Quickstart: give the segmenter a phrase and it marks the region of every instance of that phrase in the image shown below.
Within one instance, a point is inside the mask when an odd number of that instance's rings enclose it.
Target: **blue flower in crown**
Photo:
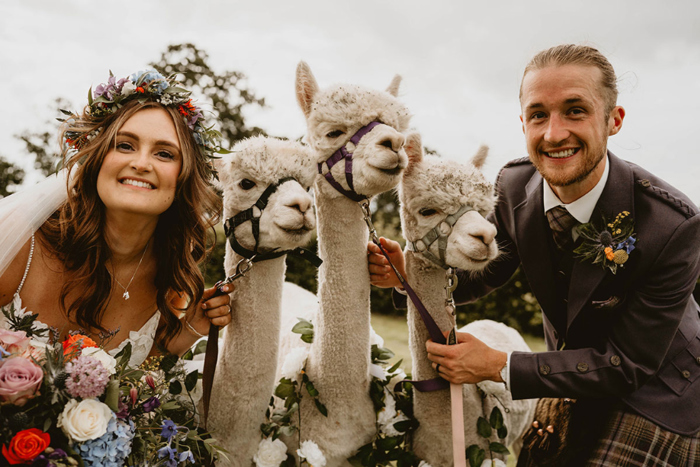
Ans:
[[[169,86],[168,82],[165,76],[154,70],[147,70],[145,71],[138,71],[130,76],[130,80],[138,86],[145,84],[148,84],[148,91],[153,94],[162,94]]]

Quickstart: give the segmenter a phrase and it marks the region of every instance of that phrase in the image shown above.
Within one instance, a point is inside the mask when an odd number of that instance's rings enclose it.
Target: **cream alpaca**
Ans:
[[[285,255],[279,258],[256,262],[247,275],[236,282],[232,302],[232,323],[224,331],[222,346],[212,391],[208,428],[215,431],[220,444],[228,451],[232,466],[250,466],[260,440],[260,425],[265,419],[265,414],[275,382],[279,337],[281,296],[285,270]],[[307,190],[313,181],[313,162],[309,148],[298,143],[262,137],[256,137],[235,144],[232,154],[225,155],[217,164],[224,200],[224,218],[228,218],[252,206],[267,187],[286,177],[292,177],[297,181],[285,181],[270,197],[267,206],[260,217],[259,251],[264,252],[276,248],[287,250],[304,245],[310,240],[315,223],[311,197]],[[236,228],[236,237],[245,248],[252,249],[255,244],[250,221]],[[226,273],[232,275],[235,264],[242,258],[227,244],[225,262]]]
[[[494,226],[482,217],[493,209],[494,201],[491,185],[485,181],[479,169],[484,161],[487,149],[483,147],[468,166],[433,157],[423,157],[420,137],[414,134],[408,137],[406,149],[409,160],[400,188],[402,229],[405,238],[414,242],[422,237],[448,215],[455,213],[463,204],[475,209],[465,213],[455,224],[450,232],[445,255],[445,263],[477,274],[498,256]],[[453,466],[451,439],[450,402],[449,390],[424,393],[414,391],[414,414],[420,424],[414,438],[414,452],[433,466]],[[486,448],[485,441],[476,434],[476,421],[479,416],[489,416],[497,397],[510,411],[501,409],[509,432],[505,444],[515,444],[534,417],[535,400],[513,401],[502,383],[484,382],[479,386],[492,396],[482,399],[474,385],[463,385],[465,432],[465,445],[478,444]],[[419,254],[406,250],[406,273],[413,288],[442,330],[448,330],[452,326],[451,319],[444,310],[445,290],[445,270]],[[523,339],[514,329],[490,320],[482,320],[471,323],[459,330],[474,335],[492,347],[505,351],[530,351]],[[419,380],[435,378],[437,374],[427,358],[425,343],[430,337],[413,304],[409,302],[409,342],[413,363],[412,377]],[[430,250],[438,256],[437,249]]]
[[[374,436],[376,415],[369,396],[370,334],[370,289],[366,250],[368,231],[363,219],[360,206],[335,190],[321,175],[316,175],[315,191],[318,220],[319,255],[324,262],[319,271],[319,311],[314,318],[315,336],[307,362],[307,373],[321,394],[321,400],[328,408],[328,417],[321,416],[308,397],[302,401],[302,441],[308,439],[316,442],[326,456],[329,466],[346,465],[346,460]],[[400,133],[406,129],[410,116],[407,110],[396,98],[400,79],[396,76],[385,93],[351,85],[338,85],[320,91],[308,65],[302,62],[298,65],[296,85],[297,98],[307,120],[309,145],[316,151],[316,162],[323,162],[348,141],[359,129],[373,121],[381,121],[354,147],[347,148],[353,155],[352,171],[355,191],[368,198],[397,186],[407,161],[403,148],[404,136]],[[344,163],[333,166],[332,174],[345,188]],[[283,312],[292,321],[299,313],[286,305]],[[298,335],[290,335],[291,345],[302,345]],[[288,444],[295,450],[297,439],[287,439]]]

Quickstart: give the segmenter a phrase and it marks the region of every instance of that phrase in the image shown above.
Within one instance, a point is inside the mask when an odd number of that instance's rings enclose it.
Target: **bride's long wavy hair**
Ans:
[[[175,198],[172,204],[159,218],[153,240],[157,263],[155,283],[157,290],[156,302],[164,321],[157,333],[156,342],[163,347],[183,330],[179,317],[184,312],[192,312],[202,296],[204,288],[204,278],[198,266],[205,258],[210,247],[207,243],[207,233],[220,221],[221,201],[209,182],[210,173],[188,126],[176,109],[153,102],[140,103],[134,99],[112,114],[99,119],[91,116],[85,108],[82,114],[68,119],[62,128],[61,137],[63,142],[67,132],[88,133],[99,128],[99,133],[76,151],[63,150],[64,165],[76,173],[68,189],[68,200],[42,227],[43,245],[64,263],[69,279],[64,282],[60,297],[60,308],[81,326],[106,331],[100,324],[110,297],[113,281],[106,265],[112,254],[104,236],[105,208],[97,192],[97,178],[106,154],[116,143],[116,135],[122,125],[138,111],[148,108],[160,108],[168,112],[174,122],[182,155],[182,167],[178,178]],[[189,299],[186,310],[175,308],[172,302],[173,292]],[[75,290],[81,291],[71,303],[67,303],[67,297]]]

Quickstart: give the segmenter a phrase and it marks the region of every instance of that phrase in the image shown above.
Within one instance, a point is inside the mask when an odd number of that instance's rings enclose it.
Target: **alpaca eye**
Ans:
[[[434,209],[424,208],[419,211],[419,214],[425,217],[428,217],[433,215],[437,213],[438,212]]]
[[[335,130],[330,132],[326,135],[328,138],[337,138],[343,135],[344,133],[343,131],[339,130]]]
[[[243,179],[239,184],[240,187],[245,190],[249,190],[256,186],[256,184],[254,181],[247,179]]]

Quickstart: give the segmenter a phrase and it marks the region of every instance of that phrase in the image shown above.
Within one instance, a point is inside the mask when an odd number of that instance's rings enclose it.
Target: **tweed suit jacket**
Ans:
[[[545,338],[549,351],[538,353],[514,352],[511,357],[510,374],[511,391],[515,399],[542,397],[595,398],[611,397],[619,399],[636,412],[670,431],[686,435],[700,431],[700,309],[691,295],[700,272],[700,216],[696,207],[685,195],[640,167],[608,153],[610,165],[609,177],[590,221],[602,216],[610,220],[623,211],[630,211],[637,242],[626,263],[614,275],[600,264],[576,259],[572,270],[567,303],[557,302],[554,276],[557,272],[552,260],[553,243],[543,207],[542,177],[527,159],[514,160],[502,169],[495,184],[499,200],[489,218],[498,228],[497,242],[504,255],[481,277],[477,279],[463,273],[455,297],[461,303],[472,301],[506,282],[520,264],[543,311]]]

